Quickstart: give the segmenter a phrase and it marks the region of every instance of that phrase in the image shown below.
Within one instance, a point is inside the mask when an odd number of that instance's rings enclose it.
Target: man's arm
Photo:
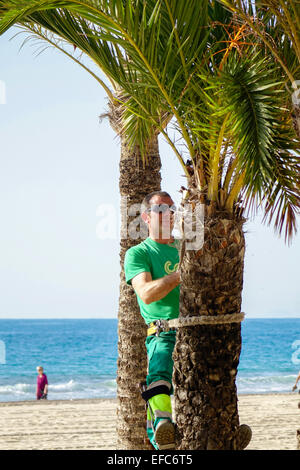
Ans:
[[[143,272],[134,277],[131,281],[131,283],[134,289],[145,304],[149,304],[162,299],[181,282],[179,270],[156,280],[152,280],[151,273],[147,272]]]

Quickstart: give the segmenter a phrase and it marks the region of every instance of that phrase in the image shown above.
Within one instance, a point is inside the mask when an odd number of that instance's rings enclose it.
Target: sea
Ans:
[[[47,376],[49,384],[48,400],[65,400],[107,398],[115,398],[117,393],[116,381],[117,367],[117,328],[118,324],[116,319],[44,319],[25,320],[1,319],[0,324],[0,402],[27,401],[35,400],[37,372],[36,367],[42,365]],[[249,318],[242,321],[242,349],[237,378],[237,389],[239,394],[290,393],[300,369],[300,318],[262,319]]]

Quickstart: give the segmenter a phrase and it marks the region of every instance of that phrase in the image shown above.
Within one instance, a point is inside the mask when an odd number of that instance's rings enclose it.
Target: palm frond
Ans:
[[[262,178],[269,178],[272,173],[272,159],[271,154],[274,144],[273,140],[274,128],[276,121],[283,109],[278,109],[278,106],[282,108],[282,101],[278,95],[282,92],[279,88],[281,82],[277,81],[274,67],[268,58],[262,57],[259,51],[241,59],[236,53],[231,54],[223,69],[211,84],[211,88],[217,90],[219,99],[223,103],[218,110],[230,113],[230,132],[233,143],[233,148],[239,160],[239,166],[245,170],[245,183],[250,184],[254,192],[259,191],[262,185]]]
[[[279,154],[276,159],[276,164],[274,168],[274,174],[273,179],[266,183],[264,189],[264,194],[262,200],[265,211],[263,221],[269,224],[275,219],[274,224],[274,228],[280,234],[285,226],[285,240],[290,242],[293,236],[297,231],[297,226],[296,219],[300,212],[300,202],[299,181],[300,167],[299,150],[296,155],[282,156]]]
[[[275,228],[282,232],[284,225],[288,237],[295,232],[297,211],[299,206],[299,186],[295,183],[299,177],[298,153],[299,143],[292,128],[283,75],[273,58],[264,52],[261,29],[252,31],[240,22],[235,23],[232,13],[217,2],[193,0],[182,2],[171,0],[70,0],[60,1],[50,0],[19,2],[15,0],[0,1],[0,33],[15,23],[34,28],[39,27],[76,46],[91,58],[121,91],[117,98],[122,109],[122,129],[130,146],[140,145],[142,151],[154,133],[162,132],[174,150],[187,174],[183,157],[178,145],[171,140],[165,127],[166,120],[174,116],[177,128],[187,149],[196,175],[199,171],[198,188],[221,207],[232,213],[242,202],[247,209],[264,203],[267,220],[275,220]],[[289,52],[289,64],[297,64],[291,42],[281,37],[280,46]],[[271,28],[274,18],[266,15],[260,20],[268,30],[268,41],[272,43]],[[287,65],[276,48],[279,63],[287,69]],[[280,38],[280,24],[275,22],[276,37]],[[258,13],[249,5],[249,12],[253,17]],[[294,77],[295,67],[289,77]],[[216,17],[219,13],[220,21]]]
[[[217,0],[221,4],[231,12],[236,14],[238,21],[245,23],[252,29],[254,35],[265,45],[268,52],[270,52],[279,64],[291,83],[295,81],[294,68],[298,69],[299,74],[300,52],[300,41],[299,37],[300,19],[300,10],[298,0],[282,0],[278,3],[273,0],[255,0],[255,2],[242,2],[235,0]],[[290,67],[291,63],[290,57],[292,57],[293,67]],[[252,9],[252,3],[256,4]]]

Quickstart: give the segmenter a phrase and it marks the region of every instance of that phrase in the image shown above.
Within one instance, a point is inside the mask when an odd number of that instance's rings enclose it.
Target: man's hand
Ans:
[[[292,389],[292,391],[295,391],[297,389],[297,385],[294,385]]]

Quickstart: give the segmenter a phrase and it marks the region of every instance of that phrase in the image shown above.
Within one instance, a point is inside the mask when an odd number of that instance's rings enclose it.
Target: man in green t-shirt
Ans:
[[[175,207],[172,199],[168,193],[161,191],[157,191],[146,196],[143,202],[142,217],[149,229],[149,236],[141,243],[132,247],[126,252],[124,265],[126,282],[134,288],[142,316],[148,325],[148,335],[146,339],[146,345],[148,360],[148,372],[146,380],[147,388],[142,394],[147,403],[147,433],[152,444],[155,449],[170,449],[175,447],[175,432],[172,420],[172,412],[170,396],[173,390],[172,383],[173,362],[172,355],[175,343],[176,331],[162,331],[156,330],[160,320],[176,319],[179,315],[179,285],[181,281],[178,269],[179,263],[179,241],[174,239],[172,235]],[[237,441],[239,450],[243,449],[249,444],[252,434],[251,428],[244,424],[238,427]]]
[[[148,360],[147,388],[142,395],[147,403],[147,433],[151,443],[155,449],[170,449],[175,447],[175,432],[172,420],[172,412],[170,395],[173,391],[172,382],[173,363],[172,356],[176,335],[176,331],[158,331],[159,321],[173,319],[179,317],[179,294],[180,274],[178,270],[179,260],[179,241],[174,239],[173,234],[175,205],[169,194],[163,191],[156,191],[146,196],[142,204],[142,217],[149,229],[149,236],[139,244],[130,248],[126,253],[124,265],[126,282],[134,288],[141,313],[148,326],[148,335],[146,339],[146,345]]]

